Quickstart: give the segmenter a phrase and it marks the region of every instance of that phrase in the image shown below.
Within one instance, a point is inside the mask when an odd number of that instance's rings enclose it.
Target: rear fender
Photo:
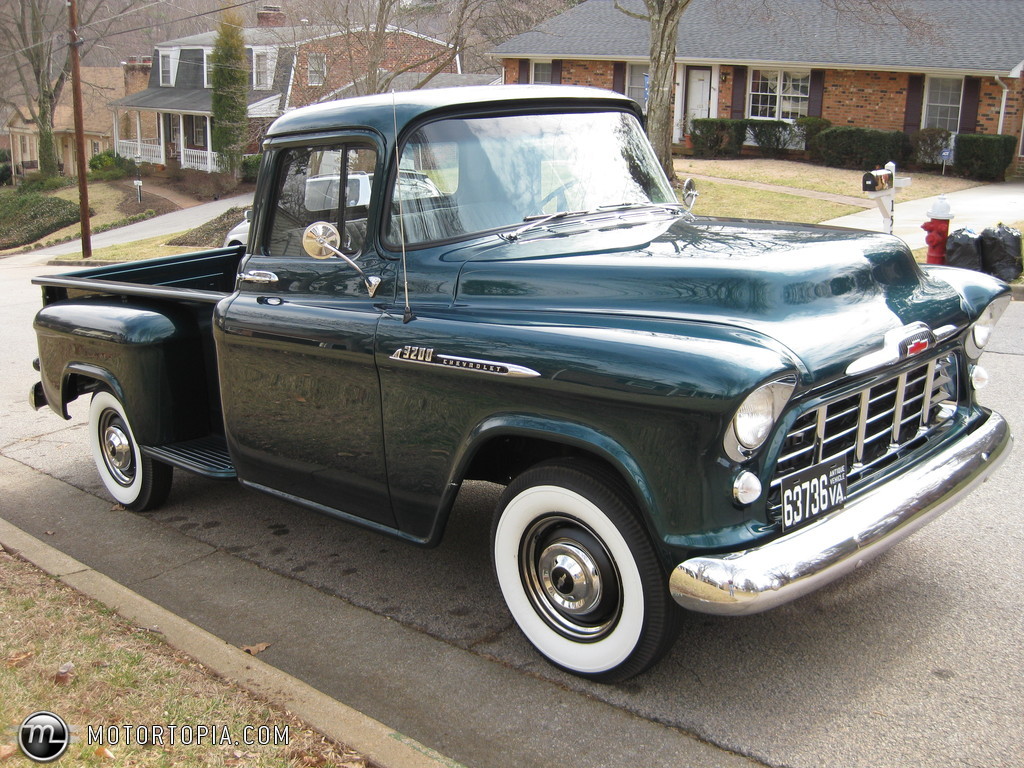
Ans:
[[[193,315],[183,308],[157,303],[128,304],[113,298],[90,297],[59,302],[44,307],[37,315],[34,324],[39,344],[41,383],[47,401],[53,410],[68,419],[68,403],[85,393],[101,388],[109,389],[123,404],[130,415],[137,440],[146,446],[196,437],[209,432],[206,375],[200,333]]]

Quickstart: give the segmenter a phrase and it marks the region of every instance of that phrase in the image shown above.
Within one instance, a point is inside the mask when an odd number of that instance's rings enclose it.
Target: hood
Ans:
[[[948,284],[929,278],[917,265],[905,244],[895,237],[855,230],[754,221],[697,219],[694,223],[681,220],[560,236],[549,233],[512,243],[490,241],[461,248],[445,257],[465,261],[457,289],[456,304],[485,310],[614,314],[715,324],[752,330],[784,346],[805,378],[813,382],[843,374],[849,362],[881,347],[886,331],[920,320],[934,329],[951,324],[961,327],[969,321],[959,294]]]

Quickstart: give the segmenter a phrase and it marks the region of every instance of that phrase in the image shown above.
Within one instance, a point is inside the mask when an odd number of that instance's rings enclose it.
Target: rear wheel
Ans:
[[[91,402],[89,424],[91,450],[102,480],[106,488],[118,503],[133,511],[152,509],[162,504],[169,494],[172,476],[172,467],[142,455],[122,403],[111,392],[101,391],[95,394]]]
[[[678,611],[668,592],[667,578],[631,499],[614,483],[604,480],[596,467],[580,462],[558,462],[540,465],[523,473],[505,491],[498,507],[492,532],[492,555],[497,579],[507,604],[517,624],[536,649],[552,663],[575,674],[605,682],[620,681],[646,670],[670,648],[675,637]]]

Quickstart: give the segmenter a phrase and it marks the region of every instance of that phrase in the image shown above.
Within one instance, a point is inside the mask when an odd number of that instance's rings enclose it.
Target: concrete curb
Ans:
[[[231,682],[288,710],[317,731],[360,752],[381,768],[463,768],[460,764],[375,720],[335,700],[303,682],[234,647],[212,634],[170,612],[86,565],[46,544],[5,520],[0,519],[0,545],[81,593],[102,603],[130,621],[162,634],[168,643]]]

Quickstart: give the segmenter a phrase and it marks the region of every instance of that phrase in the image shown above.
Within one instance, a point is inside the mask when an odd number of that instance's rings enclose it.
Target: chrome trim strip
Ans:
[[[810,525],[756,548],[729,554],[698,556],[680,563],[671,574],[669,588],[674,599],[685,608],[699,612],[723,615],[740,615],[756,613],[787,603],[843,576],[888,549],[953,506],[991,474],[1008,454],[1013,440],[1007,422],[994,412],[976,430],[893,479],[849,502],[844,509],[835,512]]]
[[[529,378],[542,376],[539,372],[524,366],[509,363],[441,354],[431,348],[406,346],[398,349],[390,356],[390,360],[440,367],[449,367],[489,374],[518,378]]]

